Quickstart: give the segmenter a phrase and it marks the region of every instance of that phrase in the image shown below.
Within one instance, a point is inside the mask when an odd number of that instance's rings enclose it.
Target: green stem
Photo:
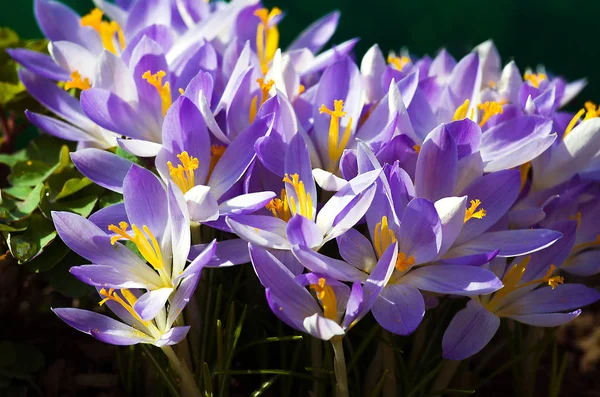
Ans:
[[[347,378],[346,365],[343,348],[342,338],[335,338],[331,340],[334,352],[334,369],[336,380],[337,397],[348,397],[349,395]]]
[[[181,380],[181,387],[182,395],[188,397],[202,397],[202,396],[194,380],[194,378],[189,369],[177,356],[174,351],[170,346],[164,346],[160,348],[165,354],[168,358],[172,367],[178,374]]]

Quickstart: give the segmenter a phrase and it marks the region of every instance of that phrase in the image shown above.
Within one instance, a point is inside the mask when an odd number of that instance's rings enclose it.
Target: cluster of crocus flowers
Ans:
[[[583,306],[600,299],[598,291],[569,281],[569,274],[590,275],[600,271],[600,229],[595,221],[600,215],[600,110],[589,101],[575,115],[560,109],[583,88],[585,81],[569,83],[543,70],[521,72],[513,61],[503,66],[492,42],[485,42],[458,61],[444,50],[433,58],[407,54],[386,56],[374,45],[357,65],[350,55],[355,39],[322,51],[334,32],[340,15],[335,12],[310,25],[286,50],[279,49],[279,26],[284,15],[278,8],[268,9],[251,0],[197,4],[168,0],[121,2],[83,17],[51,0],[35,0],[38,22],[50,41],[50,56],[19,49],[9,52],[22,66],[20,77],[31,94],[60,119],[28,112],[29,120],[46,132],[79,143],[71,158],[79,170],[97,184],[123,195],[124,202],[98,211],[87,220],[74,214],[54,213],[55,228],[68,246],[93,264],[72,268],[73,275],[98,289],[100,305],[109,307],[123,322],[80,309],[54,309],[69,325],[111,344],[151,343],[162,347],[182,340],[189,329],[177,317],[194,290],[202,268],[252,263],[274,314],[287,324],[320,339],[331,340],[338,355],[341,338],[369,311],[384,330],[405,336],[419,327],[426,311],[445,297],[469,297],[469,304],[454,317],[443,339],[443,355],[450,359],[463,359],[482,349],[496,332],[501,317],[537,326],[557,326],[577,316]],[[190,229],[200,226],[231,234],[227,240],[191,246]],[[108,150],[116,145],[136,156],[147,158],[148,170]],[[124,239],[137,246],[139,257],[121,243]]]

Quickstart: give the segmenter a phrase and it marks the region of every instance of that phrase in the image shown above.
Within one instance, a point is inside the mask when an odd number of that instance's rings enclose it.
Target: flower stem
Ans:
[[[346,365],[343,348],[342,339],[335,338],[331,340],[334,352],[334,369],[336,380],[337,397],[348,397],[349,395],[347,377]]]
[[[178,358],[173,349],[169,346],[164,346],[160,348],[165,354],[168,358],[172,367],[178,374],[181,380],[181,390],[183,396],[198,397],[202,397],[200,392],[188,367]]]

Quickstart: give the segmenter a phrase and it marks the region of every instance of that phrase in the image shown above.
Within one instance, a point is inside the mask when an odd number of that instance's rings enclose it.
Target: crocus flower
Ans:
[[[391,246],[385,253],[374,268],[372,273],[363,286],[359,283],[354,283],[351,288],[340,282],[323,275],[313,273],[309,273],[296,276],[282,263],[268,251],[250,244],[250,254],[255,271],[259,279],[264,286],[268,304],[275,315],[290,326],[322,340],[329,340],[335,337],[341,337],[363,317],[368,313],[375,299],[390,277],[397,255],[395,246]],[[306,287],[316,292],[318,304]]]
[[[564,232],[565,237],[547,249],[531,255],[516,259],[508,266],[503,259],[495,259],[490,268],[502,279],[503,287],[493,294],[472,298],[464,309],[458,312],[451,322],[444,335],[442,343],[444,357],[453,360],[461,360],[478,352],[489,342],[496,332],[503,317],[510,318],[525,324],[546,327],[562,325],[576,317],[581,313],[580,307],[593,303],[600,299],[600,292],[580,284],[563,284],[564,280],[561,276],[555,275],[556,266],[551,263],[555,261],[562,262],[573,246],[574,238],[574,228],[571,222],[556,227]]]
[[[329,199],[319,211],[317,208],[316,189],[312,174],[308,150],[301,135],[296,135],[288,147],[285,158],[285,168],[286,174],[280,199],[273,199],[266,207],[273,215],[243,215],[227,218],[227,223],[233,232],[246,241],[261,247],[277,250],[290,250],[293,245],[301,243],[317,251],[325,243],[344,233],[363,217],[375,194],[373,183],[378,177],[380,169],[359,176],[352,180],[342,189]]]
[[[208,246],[190,265],[186,267],[191,241],[190,237],[189,216],[185,202],[180,191],[170,185],[166,191],[159,179],[147,170],[137,167],[132,167],[125,178],[123,186],[124,203],[110,206],[96,213],[88,220],[78,215],[66,212],[54,212],[52,216],[59,235],[67,246],[94,264],[72,267],[71,273],[85,283],[102,288],[123,289],[136,288],[148,291],[139,299],[162,307],[186,277],[196,274],[212,257],[215,251],[215,243]],[[142,254],[142,260],[118,240],[131,241]]]

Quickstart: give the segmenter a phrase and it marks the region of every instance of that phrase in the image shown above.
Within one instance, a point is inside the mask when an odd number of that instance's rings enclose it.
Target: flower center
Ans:
[[[477,105],[477,109],[483,112],[481,116],[481,120],[479,123],[480,127],[484,126],[489,120],[493,116],[497,114],[502,114],[503,110],[502,106],[508,102],[502,101],[497,102],[493,101],[488,101],[481,104]],[[453,117],[452,121],[462,120],[468,117],[470,119],[474,119],[475,113],[475,109],[472,109],[469,115],[470,100],[466,99],[456,110]]]
[[[329,171],[332,172],[336,171],[337,164],[350,138],[352,123],[352,118],[349,119],[348,123],[341,139],[339,135],[340,119],[347,114],[343,111],[344,101],[342,100],[334,100],[334,110],[329,109],[323,103],[319,109],[320,114],[324,113],[331,116],[328,139],[328,154],[330,161],[330,167]]]
[[[166,114],[172,103],[170,84],[168,81],[163,84],[163,79],[166,75],[165,71],[161,70],[154,74],[153,75],[149,69],[142,76],[149,84],[156,88],[161,100],[162,104],[162,112],[163,116]]]
[[[381,222],[376,224],[374,231],[374,246],[378,259],[382,256],[389,246],[397,242],[397,240],[393,231],[389,227],[387,216],[383,216]],[[404,252],[400,251],[395,264],[395,268],[401,272],[405,272],[411,268],[415,264],[415,260],[414,256],[407,256]]]
[[[265,76],[268,71],[268,65],[274,57],[278,47],[279,41],[279,32],[276,25],[271,26],[271,23],[274,18],[282,13],[281,9],[274,7],[270,12],[265,8],[258,9],[253,13],[261,20],[257,27],[256,38],[256,47],[259,60],[262,72]]]
[[[526,72],[524,75],[523,79],[529,83],[531,85],[536,88],[539,88],[539,86],[542,81],[547,79],[547,75],[543,73],[537,73]]]
[[[92,28],[97,31],[102,41],[104,48],[116,55],[116,50],[114,38],[117,33],[121,51],[125,48],[125,40],[123,32],[119,24],[114,21],[102,21],[103,13],[100,9],[95,8],[88,14],[82,17],[80,21],[81,26],[87,26]]]
[[[266,101],[269,97],[269,92],[274,85],[274,81],[270,80],[266,82],[263,78],[258,78],[256,81],[259,85],[261,91],[260,98],[260,103],[258,103],[258,95],[254,96],[251,103],[249,119],[251,124],[253,122],[259,109]]]
[[[587,101],[584,105],[584,108],[579,110],[571,120],[565,130],[565,132],[563,135],[563,140],[570,133],[575,126],[580,120],[582,116],[585,116],[582,121],[585,121],[596,117],[600,117],[600,108],[591,101]]]
[[[78,71],[73,71],[70,76],[71,80],[65,82],[64,89],[68,91],[73,88],[79,89],[83,91],[92,87],[89,80],[87,77],[83,79]]]
[[[108,301],[113,301],[119,304],[130,314],[138,321],[144,325],[149,327],[149,322],[142,319],[138,313],[134,310],[134,306],[138,299],[127,289],[121,289],[122,298],[112,287],[107,291],[106,289],[102,288],[99,292],[103,299],[99,302],[99,306],[101,306]]]
[[[407,65],[411,63],[411,59],[407,56],[403,56],[399,57],[391,55],[387,58],[388,65],[389,64],[393,66],[393,67],[399,71],[403,71],[403,68]]]
[[[291,217],[290,207],[289,207],[286,193],[285,188],[281,190],[280,198],[274,198],[266,205],[266,209],[272,212],[273,216],[288,222]]]
[[[171,178],[176,185],[181,189],[184,194],[195,186],[195,176],[194,171],[199,167],[199,162],[197,158],[189,156],[189,154],[185,151],[177,155],[177,157],[181,163],[174,167],[170,160],[167,164]]]
[[[521,280],[529,262],[530,262],[531,256],[527,256],[519,263],[514,265],[507,271],[502,280],[503,286],[499,291],[495,292],[489,300],[484,306],[488,311],[493,312],[499,310],[503,300],[503,299],[511,293],[519,289],[536,284],[547,283],[553,290],[560,284],[564,284],[564,278],[560,276],[551,276],[556,270],[556,266],[551,265],[545,275],[541,278],[520,284]]]
[[[464,218],[464,223],[465,223],[470,219],[472,218],[481,219],[486,216],[486,211],[482,208],[478,210],[477,208],[480,206],[481,202],[478,198],[474,200],[470,200],[470,207],[466,210]]]
[[[146,225],[142,225],[143,232],[134,224],[130,225],[134,235],[132,236],[126,231],[129,226],[127,222],[120,222],[118,226],[112,224],[108,226],[108,230],[116,234],[117,235],[111,237],[111,244],[114,245],[118,240],[125,239],[133,242],[146,261],[152,265],[154,269],[160,273],[164,270],[165,266],[162,256],[159,244],[155,237]]]
[[[329,319],[336,321],[337,317],[337,300],[334,292],[332,288],[326,282],[326,278],[319,278],[318,283],[316,284],[310,284],[309,288],[315,291],[318,298],[320,302],[324,312],[324,316]]]
[[[292,214],[299,214],[311,220],[313,216],[312,199],[310,194],[306,192],[305,187],[303,182],[299,180],[299,174],[292,174],[291,177],[286,173],[283,182],[293,186],[296,197],[288,196],[289,202],[289,208]]]

